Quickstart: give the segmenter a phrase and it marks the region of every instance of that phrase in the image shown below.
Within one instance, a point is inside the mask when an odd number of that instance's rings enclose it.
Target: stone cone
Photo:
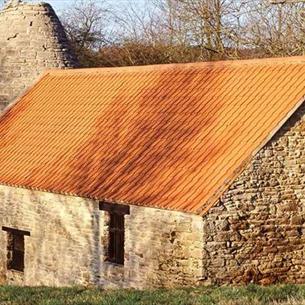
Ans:
[[[0,11],[0,112],[18,96],[22,93],[46,70],[52,68],[71,68],[79,66],[71,49],[63,27],[52,7],[48,4],[34,4],[24,3],[18,0],[7,1],[4,10]]]

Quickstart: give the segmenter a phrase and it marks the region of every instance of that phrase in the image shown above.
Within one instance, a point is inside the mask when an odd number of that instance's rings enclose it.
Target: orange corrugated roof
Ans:
[[[295,58],[169,65],[129,68],[110,68],[58,71],[49,71],[10,109],[0,118],[0,183],[116,202],[163,208],[202,214],[206,212],[244,167],[254,153],[258,151],[301,103],[305,93],[305,57]]]

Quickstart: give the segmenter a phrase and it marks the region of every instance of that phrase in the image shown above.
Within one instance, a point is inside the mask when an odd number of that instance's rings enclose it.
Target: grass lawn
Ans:
[[[277,305],[305,305],[305,285],[284,285],[265,287],[251,285],[246,287],[240,287],[236,288],[224,287],[219,288],[213,287],[206,287],[168,290],[164,289],[145,291],[127,290],[109,291],[105,291],[97,289],[73,288],[25,288],[4,286],[0,286],[0,304],[5,305],[105,305],[187,305],[264,305],[268,304]]]

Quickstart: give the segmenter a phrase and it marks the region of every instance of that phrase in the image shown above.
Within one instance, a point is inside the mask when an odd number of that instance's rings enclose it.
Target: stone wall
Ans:
[[[0,111],[11,102],[36,80],[43,71],[49,68],[64,68],[77,66],[76,61],[69,47],[65,33],[55,13],[50,5],[46,4],[25,4],[10,7],[0,11]]]
[[[122,281],[122,287],[135,287],[139,288],[152,287],[161,287],[188,286],[197,284],[201,280],[202,274],[202,218],[198,216],[177,212],[156,209],[131,206],[130,215],[126,215],[126,227],[125,254],[126,262],[124,267],[116,267],[117,271],[121,270],[123,276]],[[107,284],[116,283],[120,279],[111,277],[114,265],[104,264],[105,274],[109,272],[105,279]]]
[[[104,287],[124,287],[145,288],[143,287],[193,285],[199,282],[202,276],[202,217],[181,213],[141,207],[130,206],[130,215],[125,215],[125,266],[119,266],[106,262],[106,250],[108,241],[107,212],[100,211],[98,202],[80,198],[4,186],[0,186],[0,282],[9,284],[62,286],[75,285],[100,285]],[[2,226],[28,231],[32,235],[25,237],[25,272],[7,271],[7,232],[1,230]]]
[[[206,282],[219,283],[244,283],[255,282],[263,284],[278,282],[305,283],[305,277],[305,181],[305,105],[303,105],[290,119],[276,135],[255,157],[243,173],[223,196],[217,206],[211,209],[204,219],[204,239],[205,257],[203,263],[205,271],[204,277]]]
[[[11,284],[40,285],[48,285],[55,286],[76,284],[85,285],[95,281],[95,261],[92,254],[97,248],[95,243],[98,242],[93,233],[99,230],[98,220],[99,213],[95,204],[88,200],[73,197],[54,195],[49,193],[37,192],[21,189],[0,186],[0,258],[0,279],[4,282]],[[7,233],[1,230],[3,226],[31,232],[31,236],[25,237],[25,273],[6,271],[6,255]]]

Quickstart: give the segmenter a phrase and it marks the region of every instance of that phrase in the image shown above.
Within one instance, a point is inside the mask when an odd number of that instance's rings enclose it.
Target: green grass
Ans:
[[[177,289],[161,289],[148,291],[126,290],[118,290],[106,291],[98,289],[72,288],[31,288],[27,287],[23,288],[10,286],[0,286],[0,304],[3,305],[101,305],[201,305],[293,305],[305,305],[305,285],[283,285],[264,287],[249,285],[250,286],[233,288],[231,287],[208,287]]]

